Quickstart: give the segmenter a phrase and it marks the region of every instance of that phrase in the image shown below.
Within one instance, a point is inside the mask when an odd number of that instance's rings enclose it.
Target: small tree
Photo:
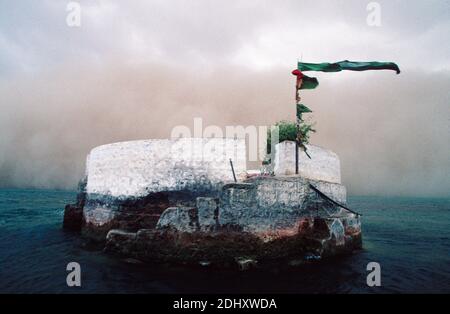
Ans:
[[[283,120],[278,122],[274,126],[278,128],[279,136],[279,142],[290,141],[297,141],[297,126],[296,122],[287,121]],[[317,132],[313,128],[313,124],[306,123],[302,119],[303,123],[300,126],[299,130],[302,140],[305,144],[309,143],[310,136],[312,132]],[[268,130],[267,137],[267,154],[271,154],[271,130]],[[311,112],[308,108],[309,112]]]

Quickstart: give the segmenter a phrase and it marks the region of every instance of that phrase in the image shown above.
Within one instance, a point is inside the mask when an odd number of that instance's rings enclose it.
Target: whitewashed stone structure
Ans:
[[[156,139],[115,143],[97,147],[92,150],[87,159],[87,182],[86,193],[91,194],[98,194],[116,197],[141,197],[153,192],[168,191],[177,191],[189,189],[192,185],[205,184],[217,185],[233,181],[229,159],[232,159],[236,175],[246,172],[246,148],[244,139],[222,138],[181,138],[172,140],[164,139]]]
[[[309,158],[302,149],[299,149],[299,175],[305,178],[341,184],[340,163],[339,157],[332,151],[313,145],[307,145],[307,151],[311,158]],[[275,154],[273,163],[275,176],[280,176],[291,175],[295,174],[295,142],[291,141],[285,141],[275,146]]]
[[[295,176],[295,142],[283,142],[276,145],[272,159],[275,175],[246,171],[246,147],[244,139],[229,139],[181,138],[170,140],[146,140],[117,143],[100,146],[92,150],[87,158],[86,177],[80,184],[76,204],[66,205],[63,225],[68,229],[80,230],[85,237],[104,243],[106,251],[146,261],[193,263],[207,262],[219,265],[229,265],[237,260],[250,259],[260,262],[304,260],[351,252],[361,248],[362,243],[360,215],[346,208],[346,189],[341,183],[339,158],[334,152],[308,144],[309,159],[303,151],[299,152],[299,176]],[[232,159],[238,183],[234,181],[229,160]]]

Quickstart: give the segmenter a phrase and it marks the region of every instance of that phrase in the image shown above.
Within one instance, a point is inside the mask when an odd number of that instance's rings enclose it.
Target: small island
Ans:
[[[308,156],[294,141],[284,141],[274,146],[271,163],[264,166],[264,171],[246,169],[246,145],[244,139],[228,138],[179,138],[167,140],[159,139],[114,143],[94,148],[87,157],[86,177],[80,182],[77,203],[66,206],[64,216],[64,228],[81,232],[82,236],[101,244],[105,251],[145,262],[154,262],[238,268],[262,267],[272,263],[295,266],[309,261],[352,252],[362,248],[361,216],[346,207],[346,189],[341,183],[339,158],[335,153],[315,145],[307,145]]]

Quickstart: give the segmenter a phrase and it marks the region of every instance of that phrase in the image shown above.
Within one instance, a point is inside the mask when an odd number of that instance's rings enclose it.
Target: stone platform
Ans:
[[[171,141],[156,140],[118,143],[94,149],[88,158],[86,179],[81,183],[77,203],[66,207],[65,226],[71,229],[80,229],[84,236],[104,244],[106,251],[144,261],[151,261],[225,266],[243,262],[261,265],[273,261],[288,263],[352,252],[361,247],[361,230],[360,217],[335,204],[346,204],[346,189],[340,182],[340,173],[331,170],[330,181],[322,180],[328,174],[316,165],[309,167],[309,178],[303,175],[256,176],[234,184],[228,159],[233,158],[236,173],[245,172],[245,141],[230,139],[184,139]],[[200,144],[195,154],[181,154],[193,144]],[[311,184],[335,202],[331,201],[311,188]],[[317,172],[320,179],[314,178],[315,169],[321,169]],[[173,155],[173,148],[180,153]]]

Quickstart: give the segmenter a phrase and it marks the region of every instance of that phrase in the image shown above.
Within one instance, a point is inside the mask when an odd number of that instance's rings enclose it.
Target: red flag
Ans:
[[[302,72],[300,70],[296,69],[297,70],[293,70],[292,73],[294,75],[297,77],[296,87],[298,91],[300,89],[302,84],[302,80],[304,76]]]

